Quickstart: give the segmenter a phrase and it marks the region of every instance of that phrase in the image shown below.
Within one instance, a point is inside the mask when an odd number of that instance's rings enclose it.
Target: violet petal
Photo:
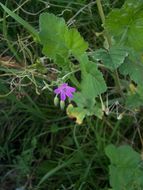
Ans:
[[[58,95],[59,94],[61,93],[61,89],[59,88],[58,88],[54,90],[54,93]]]
[[[68,85],[67,90],[67,91],[74,92],[76,91],[76,89],[72,87],[69,87]]]
[[[73,96],[73,94],[69,91],[67,91],[66,94],[67,97],[72,98]]]
[[[65,101],[66,97],[66,94],[63,92],[61,92],[60,95],[61,100],[64,101]]]

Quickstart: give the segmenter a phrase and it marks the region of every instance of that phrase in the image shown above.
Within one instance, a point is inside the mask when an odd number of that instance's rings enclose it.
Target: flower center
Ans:
[[[63,88],[63,92],[66,92],[68,90],[65,88]]]

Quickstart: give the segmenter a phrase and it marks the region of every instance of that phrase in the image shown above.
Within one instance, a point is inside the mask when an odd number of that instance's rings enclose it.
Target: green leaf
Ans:
[[[126,98],[126,107],[128,107],[130,109],[138,111],[137,110],[137,109],[141,108],[139,107],[143,105],[143,87],[142,85],[138,85],[137,88],[136,86],[134,92],[130,92],[129,90],[127,97]]]
[[[89,99],[93,99],[99,95],[100,95],[106,91],[107,89],[107,87],[105,81],[103,77],[103,74],[99,71],[96,63],[94,62],[89,61],[87,54],[83,54],[83,55],[79,57],[80,66],[81,70],[81,75],[82,79],[81,84],[81,90],[85,97]]]
[[[85,108],[85,109],[89,109],[89,110],[93,108],[95,104],[95,98],[93,98],[94,96],[91,98],[87,98],[86,95],[85,97],[83,93],[79,92],[78,92],[74,94],[73,101],[75,101],[78,107]]]
[[[109,167],[110,179],[110,183],[111,187],[115,190],[129,190],[142,189],[143,187],[143,172],[140,168],[140,164],[141,160],[140,154],[134,151],[130,146],[126,145],[118,147],[118,148],[113,145],[108,145],[105,150],[106,155],[109,157],[111,163]]]
[[[54,57],[58,54],[67,57],[68,55],[68,50],[66,47],[65,40],[64,35],[65,37],[65,33],[67,33],[68,29],[63,18],[59,18],[54,15],[55,14],[44,13],[40,15],[40,21],[39,19],[40,26],[40,30],[39,34],[41,42],[43,46],[43,53],[49,57],[50,58],[56,58]]]
[[[140,154],[134,151],[130,146],[126,145],[118,147],[118,148],[113,145],[108,145],[105,150],[106,155],[108,156],[112,164],[122,167],[134,167],[138,165],[141,159],[140,156]]]
[[[111,47],[111,50],[110,48],[108,52],[108,50],[100,49],[92,53],[92,56],[94,60],[99,61],[99,60],[102,61],[104,65],[108,68],[113,71],[114,70],[118,68],[124,61],[125,59],[128,55],[128,53],[126,49],[122,47]]]
[[[70,71],[70,67],[71,63],[70,60],[69,60],[66,58],[60,55],[56,55],[55,58],[54,63],[55,61],[56,66],[57,65],[62,69],[68,71]]]
[[[120,70],[119,70],[121,74],[125,75],[129,75],[132,80],[138,84],[140,84],[141,81],[143,81],[143,66],[142,64],[138,62],[138,63],[132,61],[128,59],[120,68]]]
[[[84,95],[86,97],[90,99],[90,98],[94,98],[96,97],[105,91],[105,86],[102,85],[104,85],[103,78],[101,74],[96,72],[96,78],[90,74],[88,72],[87,74],[83,79],[81,85],[82,92]]]
[[[68,30],[70,31],[68,31],[66,36],[65,37],[65,43],[66,43],[68,48],[75,57],[80,56],[86,51],[88,47],[88,42],[87,44],[81,36],[79,32],[74,28],[71,29]]]
[[[86,96],[82,92],[78,92],[74,94],[74,96],[73,100],[76,104],[80,110],[81,112],[81,109],[83,113],[83,110],[85,114],[84,117],[86,116],[90,116],[94,115],[101,119],[102,119],[103,115],[103,111],[101,107],[101,104],[98,104],[95,100],[94,96],[90,98]]]
[[[86,65],[85,70],[86,68],[86,73],[87,74],[83,75],[81,85],[82,92],[84,95],[85,96],[89,98],[90,100],[90,98],[94,98],[103,93],[107,90],[107,87],[105,81],[103,77],[103,75],[98,69],[96,63],[92,62],[90,62]]]
[[[63,18],[60,18],[54,15],[55,14],[44,13],[40,15],[40,21],[39,19],[40,26],[40,30],[39,34],[43,48],[43,53],[50,58],[55,59],[55,58],[58,54],[59,56],[67,58],[72,54],[75,56],[79,56],[83,54],[89,46],[87,44],[76,29],[68,29],[68,28]]]
[[[131,94],[133,95],[128,95],[126,98],[126,107],[128,107],[130,109],[135,110],[139,108],[139,107],[143,105],[143,98],[141,98],[141,96],[137,94]]]
[[[105,26],[104,25],[105,28],[109,33],[113,37],[117,44],[124,45],[129,46],[127,47],[132,47],[136,50],[138,51],[142,51],[143,47],[143,10],[142,12],[143,6],[143,1],[141,0],[135,1],[137,0],[127,0],[121,9],[113,9],[109,14],[106,19]]]
[[[82,123],[83,119],[87,116],[91,116],[94,115],[101,119],[102,119],[103,115],[103,111],[101,107],[101,104],[96,103],[96,102],[95,98],[103,93],[107,90],[107,87],[102,74],[98,69],[96,63],[89,61],[88,56],[85,54],[81,55],[83,56],[78,57],[78,61],[80,62],[81,74],[82,79],[81,84],[81,92],[78,92],[74,94],[74,96],[73,101],[76,103],[77,107],[73,107],[73,106],[69,108],[67,114],[68,112],[69,117],[75,117],[77,123]]]

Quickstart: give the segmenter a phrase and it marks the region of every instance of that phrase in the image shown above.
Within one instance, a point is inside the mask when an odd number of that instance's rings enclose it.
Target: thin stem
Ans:
[[[117,69],[115,71],[115,78],[114,79],[117,86],[117,92],[119,92],[122,97],[125,98],[121,85],[119,75]]]
[[[105,23],[105,16],[101,2],[101,0],[96,0],[97,5],[100,17],[102,21],[103,26]]]
[[[105,24],[105,16],[102,5],[101,0],[96,0],[98,10],[102,23],[103,27]],[[110,36],[109,36],[107,31],[106,30],[105,28],[104,30],[105,34],[104,37],[107,41],[108,45],[109,48],[111,45],[111,40]]]

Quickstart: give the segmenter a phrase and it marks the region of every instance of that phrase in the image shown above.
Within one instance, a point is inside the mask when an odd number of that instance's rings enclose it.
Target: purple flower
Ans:
[[[77,90],[74,88],[67,85],[69,84],[66,83],[64,83],[61,85],[56,89],[54,91],[55,94],[58,95],[60,94],[60,97],[61,101],[65,101],[67,96],[68,97],[71,98],[69,99],[73,98],[73,93]]]

